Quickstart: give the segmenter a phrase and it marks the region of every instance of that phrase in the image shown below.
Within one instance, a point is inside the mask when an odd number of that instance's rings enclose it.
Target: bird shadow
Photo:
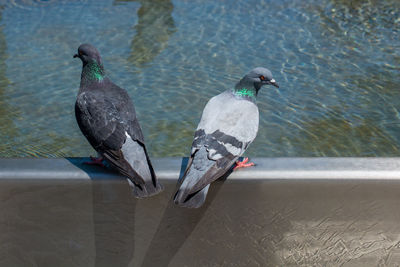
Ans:
[[[135,214],[137,199],[132,196],[129,184],[123,177],[117,177],[115,172],[106,168],[84,164],[85,161],[89,161],[89,158],[67,158],[67,160],[77,167],[86,172],[91,179],[92,189],[93,220],[94,228],[95,250],[95,267],[110,266],[128,266],[134,255],[134,240]]]
[[[175,205],[173,201],[171,197],[163,214],[155,234],[152,239],[141,266],[167,266],[191,234],[203,217],[217,195],[227,177],[232,173],[232,168],[228,173],[213,183],[210,188],[206,201],[203,206],[197,209],[182,208]],[[182,158],[180,174],[179,180],[180,181],[188,163],[188,158]],[[179,182],[178,183],[173,192],[172,198],[179,185]]]

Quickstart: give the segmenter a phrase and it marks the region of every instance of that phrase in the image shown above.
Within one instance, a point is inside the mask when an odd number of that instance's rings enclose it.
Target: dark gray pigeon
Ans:
[[[226,174],[235,162],[237,163],[236,168],[253,166],[252,163],[247,164],[247,158],[242,162],[237,161],[255,138],[257,134],[259,121],[259,111],[256,103],[256,99],[258,92],[263,85],[272,85],[279,87],[273,78],[271,72],[265,68],[258,67],[252,70],[238,82],[234,88],[226,91],[210,99],[205,107],[199,124],[195,133],[188,166],[181,180],[180,186],[174,197],[174,202],[181,206],[191,208],[199,208],[204,202],[211,182],[212,182]]]
[[[160,192],[163,188],[158,182],[144,143],[144,138],[138,121],[136,115],[133,103],[126,91],[116,85],[106,76],[99,52],[95,47],[89,44],[82,44],[78,49],[78,54],[74,55],[82,60],[83,65],[81,77],[80,87],[75,106],[75,115],[79,126],[82,132],[92,146],[100,155],[100,159],[94,159],[88,164],[97,164],[102,165],[103,159],[128,179],[133,189],[134,196],[140,198],[151,196]]]

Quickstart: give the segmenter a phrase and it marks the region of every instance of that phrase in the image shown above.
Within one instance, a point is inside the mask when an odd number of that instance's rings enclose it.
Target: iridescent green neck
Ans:
[[[235,86],[233,90],[233,94],[238,97],[241,98],[248,99],[254,102],[256,101],[256,99],[258,91],[259,88],[256,88],[254,83],[252,80],[246,79],[246,76],[238,82]]]
[[[235,91],[235,95],[240,96],[246,96],[253,97],[257,96],[255,94],[255,90],[253,90],[245,88],[240,88],[242,89],[236,89]]]
[[[239,97],[243,97],[241,98],[247,97],[253,100],[256,100],[257,93],[254,87],[252,88],[240,87],[236,87],[233,90],[234,95],[238,96]]]
[[[82,79],[84,79],[90,81],[102,81],[105,77],[105,72],[103,66],[98,64],[97,62],[88,62],[83,68],[82,75]]]

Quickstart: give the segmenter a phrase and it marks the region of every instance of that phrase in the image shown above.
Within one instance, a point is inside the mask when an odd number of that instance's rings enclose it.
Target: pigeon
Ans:
[[[228,173],[235,162],[238,165],[234,168],[246,167],[253,166],[253,163],[247,163],[248,157],[241,162],[237,160],[245,151],[255,138],[258,132],[259,118],[259,111],[256,103],[256,99],[258,92],[263,85],[272,85],[279,88],[277,82],[273,79],[271,71],[265,68],[257,67],[252,70],[239,81],[232,90],[230,89],[210,99],[203,110],[202,116],[195,133],[191,149],[191,153],[186,170],[178,183],[179,187],[174,197],[174,203],[182,207],[193,208],[198,208],[202,206],[205,201],[210,184],[214,181]]]
[[[148,197],[159,193],[163,189],[157,179],[145,146],[143,134],[137,118],[133,103],[126,90],[123,89],[114,84],[106,75],[99,52],[95,47],[89,44],[81,44],[78,49],[78,53],[74,55],[74,58],[80,58],[83,63],[80,86],[75,105],[75,116],[80,129],[91,145],[99,154],[100,158],[92,158],[92,162],[87,163],[102,165],[103,160],[110,166],[126,177],[132,189],[133,195],[138,198]]]

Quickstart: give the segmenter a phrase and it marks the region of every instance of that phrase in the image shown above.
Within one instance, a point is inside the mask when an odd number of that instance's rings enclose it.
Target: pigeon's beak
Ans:
[[[279,88],[279,86],[274,79],[271,79],[269,82],[270,84],[278,88]]]
[[[80,55],[76,54],[72,57],[75,58],[80,57],[78,56]]]

